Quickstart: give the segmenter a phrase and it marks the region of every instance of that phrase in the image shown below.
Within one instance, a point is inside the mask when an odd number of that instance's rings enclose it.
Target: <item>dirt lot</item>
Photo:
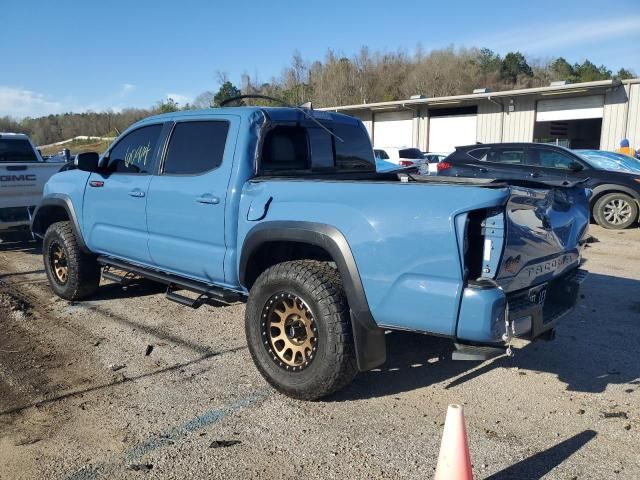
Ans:
[[[103,478],[430,478],[435,468],[446,405],[455,402],[465,406],[475,478],[499,479],[550,478],[567,479],[640,478],[640,248],[640,229],[614,233],[594,226],[591,233],[600,241],[589,245],[586,254],[591,275],[584,286],[582,303],[560,326],[555,342],[534,343],[516,352],[515,358],[500,358],[482,364],[450,361],[451,343],[425,336],[394,333],[388,335],[389,359],[382,369],[359,375],[354,384],[334,397],[320,402],[298,402],[271,391],[252,365],[243,334],[243,306],[188,308],[164,300],[162,288],[144,281],[125,289],[105,282],[94,300],[74,304],[54,298],[46,283],[40,255],[34,244],[9,239],[0,244],[0,479],[37,478],[93,479]]]

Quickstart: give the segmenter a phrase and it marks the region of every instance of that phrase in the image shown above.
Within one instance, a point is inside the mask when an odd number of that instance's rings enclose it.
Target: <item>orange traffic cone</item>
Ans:
[[[464,418],[463,409],[461,405],[452,404],[448,406],[444,429],[435,476],[435,480],[473,480],[470,456],[468,445],[466,428]]]

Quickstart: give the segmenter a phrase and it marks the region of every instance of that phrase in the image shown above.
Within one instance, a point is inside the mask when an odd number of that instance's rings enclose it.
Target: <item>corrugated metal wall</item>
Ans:
[[[635,149],[640,149],[640,84],[630,84],[628,115],[628,120],[627,137],[630,141],[630,143]]]
[[[509,112],[509,100],[503,100],[505,103],[505,108],[503,132],[503,142],[531,142],[533,139],[533,134],[535,119],[535,98],[527,96],[525,97],[517,97],[513,99],[514,103],[514,111]]]
[[[477,133],[477,141],[483,143],[493,143],[500,142],[501,130],[501,108],[500,106],[488,101],[484,101],[478,104]]]
[[[509,112],[510,99],[504,96],[498,100],[504,103],[504,113],[502,117],[499,106],[485,99],[478,100],[477,141],[484,143],[499,142],[533,142],[533,134],[536,117],[536,95],[513,97],[514,112]],[[613,89],[605,94],[601,139],[601,149],[614,150],[618,148],[620,140],[625,137],[629,139],[632,147],[640,149],[640,83],[632,83]],[[422,107],[414,113],[413,130],[413,144],[424,150],[428,144],[428,107]],[[362,119],[371,136],[373,132],[372,111],[360,110],[347,113]]]
[[[600,148],[604,150],[614,150],[618,148],[620,140],[626,135],[627,124],[628,92],[630,85],[625,85],[606,93],[605,97],[601,137]]]

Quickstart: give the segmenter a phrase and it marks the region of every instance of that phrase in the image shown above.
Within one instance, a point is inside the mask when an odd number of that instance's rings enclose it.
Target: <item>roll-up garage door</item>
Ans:
[[[383,112],[374,114],[373,142],[375,147],[398,147],[413,146],[413,112],[409,111],[403,111],[401,112]]]
[[[456,146],[472,145],[476,143],[477,135],[476,131],[477,125],[477,115],[457,115],[453,116],[435,116],[429,118],[429,125],[428,144],[430,152],[441,152],[445,153],[454,151]]]
[[[604,96],[600,95],[591,95],[593,96],[574,97],[558,99],[547,99],[538,101],[537,106],[537,114],[536,118],[537,122],[557,121],[599,118],[603,117]]]

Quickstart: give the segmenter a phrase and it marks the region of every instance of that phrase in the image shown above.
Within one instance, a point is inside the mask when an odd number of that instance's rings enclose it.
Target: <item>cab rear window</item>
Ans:
[[[260,162],[260,174],[265,175],[317,173],[375,172],[375,162],[373,150],[367,132],[358,125],[335,123],[325,123],[328,131],[315,124],[299,125],[294,126],[286,125],[277,126],[267,132],[263,144]]]
[[[24,139],[14,139],[10,140],[6,139],[0,139],[0,162],[6,163],[13,162],[35,162],[38,160],[34,150],[30,142]]]

